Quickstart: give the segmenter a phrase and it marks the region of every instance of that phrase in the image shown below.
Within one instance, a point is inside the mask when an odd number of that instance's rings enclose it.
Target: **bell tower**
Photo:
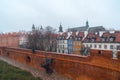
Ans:
[[[59,28],[59,32],[63,32],[62,25],[60,24]]]
[[[86,21],[86,22],[86,26],[88,29],[89,25],[88,21]]]

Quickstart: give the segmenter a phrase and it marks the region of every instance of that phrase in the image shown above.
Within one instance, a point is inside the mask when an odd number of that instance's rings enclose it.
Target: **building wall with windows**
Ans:
[[[62,33],[64,34],[60,34],[57,40],[57,52],[60,53],[67,54],[68,52],[68,46],[67,37],[67,33]]]
[[[68,39],[68,54],[72,54],[73,52],[73,39]]]
[[[103,32],[102,34],[99,34],[100,32],[98,34],[92,33],[93,34],[90,33],[87,35],[85,39],[83,44],[84,44],[85,47],[89,47],[94,50],[100,50],[113,51],[115,49],[119,51],[120,51],[120,32],[118,31],[111,31],[113,32],[109,31],[105,31],[107,32]]]
[[[73,54],[80,54],[80,50],[82,46],[82,45],[81,41],[73,41]]]
[[[80,51],[82,47],[82,39],[83,39],[85,35],[84,36],[84,32],[76,32],[76,33],[73,43],[73,54],[79,54],[80,55],[81,54]]]
[[[90,47],[90,49],[101,50],[108,50],[112,51],[114,49],[120,50],[120,43],[83,43],[85,47]]]
[[[22,39],[22,42],[21,41],[21,35],[25,35],[25,33],[23,32],[13,32],[11,33],[0,34],[0,46],[11,47],[19,47],[20,43],[21,43],[24,41]]]

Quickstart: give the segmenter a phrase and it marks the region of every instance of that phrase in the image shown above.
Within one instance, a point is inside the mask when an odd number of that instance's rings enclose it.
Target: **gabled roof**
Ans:
[[[98,34],[92,33],[88,33],[84,40],[82,41],[87,42],[87,39],[89,39],[89,42],[92,42],[92,39],[96,39],[95,40],[94,42],[98,42],[102,39],[101,38]]]
[[[114,33],[115,38],[115,42],[120,42],[120,31],[115,31],[115,35]]]
[[[81,27],[69,28],[68,31],[77,32],[78,31],[79,32],[83,31],[87,31],[88,27],[84,26]]]
[[[92,42],[92,38],[96,38],[95,42],[103,42],[102,40],[102,38],[105,38],[105,42],[104,40],[105,43],[111,42],[111,40],[109,39],[113,38],[114,40],[112,42],[120,42],[120,31],[116,31],[113,33],[109,33],[111,32],[107,31],[103,33],[101,37],[100,35],[93,33],[87,33],[89,34],[85,37],[84,42],[87,42],[87,39],[89,39],[89,42]]]
[[[105,28],[102,26],[98,26],[94,27],[89,27],[88,32],[91,33],[93,32],[94,34],[94,32],[105,31]]]

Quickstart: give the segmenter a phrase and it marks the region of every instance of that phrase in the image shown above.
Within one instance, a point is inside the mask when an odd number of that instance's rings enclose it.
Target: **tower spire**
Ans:
[[[59,32],[63,32],[62,26],[60,22],[59,31]]]
[[[86,22],[86,26],[88,29],[89,26],[88,19]]]
[[[32,27],[32,31],[35,31],[35,25],[33,23]]]

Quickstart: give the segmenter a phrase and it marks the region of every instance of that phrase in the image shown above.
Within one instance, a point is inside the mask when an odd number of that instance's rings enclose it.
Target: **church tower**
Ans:
[[[59,28],[59,32],[63,32],[62,25],[60,24]]]
[[[86,22],[86,26],[88,29],[89,25],[88,21],[86,21]]]
[[[35,25],[33,23],[32,27],[32,31],[35,31]]]

